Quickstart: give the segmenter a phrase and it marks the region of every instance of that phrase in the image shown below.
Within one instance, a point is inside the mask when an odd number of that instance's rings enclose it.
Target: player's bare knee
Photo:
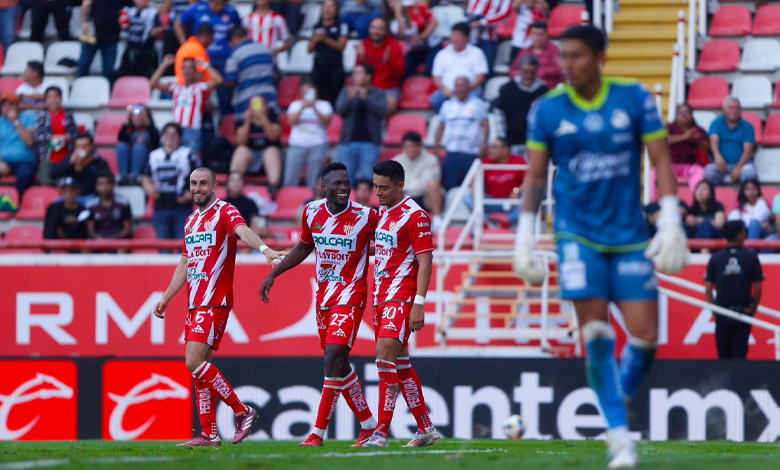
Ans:
[[[185,359],[186,366],[190,372],[194,372],[197,368],[209,359],[208,351],[201,348],[187,348]]]
[[[326,377],[343,377],[350,371],[349,358],[349,348],[333,345],[327,345],[325,351],[324,365]]]

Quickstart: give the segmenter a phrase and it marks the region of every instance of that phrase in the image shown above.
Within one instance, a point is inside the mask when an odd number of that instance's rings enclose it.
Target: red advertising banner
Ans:
[[[3,379],[0,383],[0,441],[25,440],[77,440],[77,395],[78,389],[76,364],[70,361],[0,361],[0,368],[3,372]]]

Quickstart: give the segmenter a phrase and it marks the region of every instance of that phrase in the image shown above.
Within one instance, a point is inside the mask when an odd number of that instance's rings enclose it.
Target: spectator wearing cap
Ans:
[[[96,54],[100,49],[102,60],[102,73],[105,78],[112,81],[114,73],[114,66],[117,55],[121,29],[119,20],[121,9],[133,6],[132,0],[82,0],[80,16],[82,33],[81,40],[81,53],[78,66],[78,77],[89,75],[91,65]]]
[[[124,182],[134,183],[142,173],[151,151],[159,146],[160,138],[159,132],[155,126],[148,108],[143,105],[134,105],[127,111],[127,121],[119,130],[116,151],[119,175]]]
[[[492,71],[498,43],[498,26],[510,17],[512,6],[512,0],[471,0],[467,3],[466,14],[470,26],[476,37],[477,46],[482,50],[485,55],[487,62],[489,71]]]
[[[505,116],[507,141],[513,154],[524,154],[527,129],[527,116],[533,102],[546,93],[548,89],[544,82],[538,77],[539,61],[535,56],[528,55],[521,58],[520,63],[520,73],[500,88],[498,96],[492,103],[493,107],[503,112]]]
[[[69,158],[65,159],[52,168],[50,176],[56,180],[66,177],[71,178],[75,185],[79,187],[80,192],[79,196],[84,203],[91,196],[96,195],[96,186],[98,174],[107,172],[111,173],[106,161],[96,154],[93,139],[90,134],[85,133],[79,134],[75,140],[74,149]]]
[[[539,59],[540,65],[538,73],[539,77],[544,81],[549,89],[553,89],[563,82],[563,75],[560,63],[560,52],[557,46],[550,41],[547,31],[547,22],[534,22],[530,28],[530,37],[532,42],[532,46],[519,52],[511,66],[509,74],[510,78],[514,78],[519,72],[519,62],[522,57],[529,55],[534,55]]]
[[[33,184],[38,163],[36,154],[33,148],[34,142],[35,114],[31,112],[19,112],[18,96],[14,95],[0,96],[0,176],[8,176],[12,175],[16,177],[16,188],[21,198],[27,188]]]
[[[359,39],[365,39],[368,35],[369,26],[371,21],[382,15],[382,0],[342,0],[340,3],[340,18],[342,22],[347,23],[352,30],[356,31]]]
[[[509,145],[507,140],[503,138],[497,138],[492,143],[484,163],[485,170],[484,181],[484,197],[495,199],[520,199],[525,171],[517,169],[502,169],[490,170],[490,166],[505,164],[521,165],[527,163],[523,157],[511,154]],[[488,214],[504,213],[508,215],[509,223],[513,226],[517,224],[521,208],[520,204],[500,203],[492,203],[485,200],[484,209],[484,221],[489,222]],[[471,211],[474,207],[474,199],[472,193],[467,193],[464,202]]]
[[[6,52],[14,40],[16,32],[17,15],[19,4],[19,0],[2,0],[0,3],[0,45]]]
[[[447,136],[445,147],[446,155],[443,167],[443,184],[445,191],[461,185],[472,164],[477,158],[482,159],[486,155],[489,131],[487,111],[481,99],[471,96],[470,92],[472,88],[467,77],[461,77],[456,79],[454,86],[454,96],[443,104],[439,113],[441,120],[436,132],[434,152],[438,155],[443,136],[446,128]]]
[[[728,242],[727,247],[713,254],[708,262],[705,278],[705,295],[708,303],[742,314],[754,316],[760,303],[764,276],[759,258],[754,252],[743,247],[747,235],[743,221],[727,221],[723,228],[723,232]],[[751,325],[719,314],[715,314],[715,335],[718,357],[722,359],[734,359],[745,360],[747,356]],[[717,298],[713,292],[713,287],[717,289]]]
[[[296,186],[300,185],[305,165],[306,171],[306,186],[314,189],[327,156],[329,146],[327,129],[332,119],[334,110],[329,102],[318,98],[317,93],[310,79],[304,78],[301,83],[300,91],[303,99],[292,102],[287,111],[288,121],[291,127],[289,143],[285,158],[283,186]]]
[[[382,134],[382,122],[387,114],[388,106],[386,94],[372,85],[374,69],[370,64],[357,64],[353,70],[352,76],[354,84],[341,90],[336,103],[336,112],[342,116],[343,120],[342,131],[337,156],[337,160],[347,166],[350,179],[354,184],[359,180],[373,180],[373,165],[378,161]]]
[[[150,5],[150,0],[134,0],[134,5],[126,10],[127,19],[127,45],[121,61],[117,76],[139,76],[150,77],[155,70],[159,59],[155,46],[155,40],[162,35],[163,29],[157,8]]]
[[[54,179],[50,176],[53,166],[67,160],[74,147],[74,142],[78,134],[72,110],[62,108],[62,93],[60,88],[53,86],[46,89],[44,94],[46,108],[37,114],[34,136],[34,141],[38,151],[38,157],[40,161],[38,179],[39,183],[45,185],[53,185],[58,177]]]
[[[401,80],[405,72],[403,52],[399,43],[393,37],[389,36],[387,21],[383,18],[376,18],[371,21],[369,28],[369,36],[360,43],[355,45],[357,56],[357,63],[363,63],[370,64],[374,69],[373,86],[383,91],[386,95],[388,106],[388,115],[393,114],[397,108],[400,97]]]
[[[80,189],[72,177],[65,177],[59,183],[61,198],[51,203],[47,209],[44,221],[44,239],[86,239],[88,235],[87,223],[88,213],[83,205],[79,200]]]
[[[114,193],[115,185],[115,176],[109,172],[102,172],[97,175],[96,186],[97,197],[90,198],[85,205],[90,215],[87,220],[88,237],[92,239],[125,239],[132,237],[132,215],[129,205],[124,201],[118,201]]]
[[[414,175],[414,177],[407,179],[404,188],[404,193],[428,211],[432,217],[432,227],[435,232],[441,220],[443,204],[441,181],[441,164],[438,157],[428,152],[423,146],[422,137],[418,132],[409,131],[402,138],[402,152],[392,158],[403,166],[405,174]]]
[[[42,63],[38,61],[29,61],[24,71],[22,77],[24,81],[16,90],[16,94],[20,100],[19,109],[23,111],[26,110],[43,110],[45,107],[44,93],[49,86],[44,79],[44,67]]]
[[[30,32],[30,41],[44,43],[44,35],[50,15],[53,16],[57,32],[58,41],[70,41],[71,0],[30,0],[31,19]]]
[[[317,89],[317,95],[333,104],[344,85],[345,75],[343,64],[343,52],[347,44],[350,32],[349,24],[339,20],[339,5],[337,0],[325,0],[322,4],[322,12],[320,20],[314,27],[308,48],[309,52],[314,54],[314,59],[311,77]]]
[[[230,39],[233,50],[227,62],[225,73],[225,83],[228,88],[234,89],[232,103],[237,128],[243,124],[250,100],[253,96],[261,96],[266,104],[278,111],[276,84],[274,78],[275,70],[274,57],[270,49],[262,43],[252,41],[243,27],[235,27],[230,32]]]
[[[398,40],[407,44],[407,52],[405,58],[405,69],[404,78],[414,75],[420,65],[424,63],[424,75],[431,76],[433,61],[436,55],[442,48],[443,37],[437,33],[438,21],[427,6],[417,3],[412,0],[385,0],[384,11],[384,18],[388,22],[391,34]]]
[[[453,26],[450,38],[450,44],[436,54],[433,64],[432,73],[434,83],[437,89],[430,98],[430,105],[434,111],[438,112],[444,102],[453,97],[456,80],[460,77],[465,77],[469,84],[469,92],[472,97],[479,98],[481,94],[481,88],[489,72],[486,58],[482,50],[475,46],[469,44],[470,29],[468,23],[458,23]]]
[[[752,125],[742,118],[742,109],[739,100],[733,97],[727,97],[722,106],[723,114],[714,120],[710,126],[709,132],[710,146],[714,162],[706,166],[704,178],[715,186],[722,185],[726,176],[730,176],[732,182],[743,182],[757,179],[758,175],[752,160],[755,147],[755,131]]]
[[[185,60],[190,59],[202,64],[196,69],[203,77],[203,81],[209,82],[212,79],[205,65],[210,63],[210,58],[207,49],[214,40],[214,28],[208,23],[203,23],[196,29],[194,34],[187,39],[176,52],[174,67],[177,82],[181,84],[186,84],[186,79],[183,70],[183,64]]]

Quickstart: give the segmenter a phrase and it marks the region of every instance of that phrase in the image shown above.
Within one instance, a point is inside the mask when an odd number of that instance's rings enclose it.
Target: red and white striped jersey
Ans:
[[[367,277],[369,256],[368,255],[369,242],[373,237],[378,221],[377,211],[354,202],[350,202],[345,210],[337,214],[331,214],[324,199],[310,202],[305,208],[302,218],[302,229],[301,242],[315,247],[318,284],[317,299],[317,308],[327,310],[339,306],[351,306],[365,308],[368,292]]]
[[[478,33],[479,39],[490,40],[494,41],[498,40],[497,29],[499,23],[507,19],[511,16],[511,12],[512,0],[469,0],[466,11],[467,18],[480,18],[486,25],[479,28]]]
[[[169,92],[172,96],[173,106],[173,120],[183,128],[200,129],[202,124],[202,113],[204,105],[207,101],[210,93],[206,82],[197,82],[191,85],[172,83],[169,86]]]
[[[188,306],[190,310],[200,307],[232,307],[233,297],[233,282],[237,242],[236,228],[247,223],[234,206],[224,201],[218,199],[204,211],[196,209],[188,218],[185,224],[185,236],[182,254],[188,258],[187,263]]]
[[[417,276],[419,266],[415,256],[423,253],[433,251],[430,216],[413,199],[406,197],[402,202],[391,208],[380,207],[380,218],[375,237],[375,306],[393,300],[411,303],[417,291]]]
[[[290,39],[290,35],[286,20],[283,16],[273,11],[262,15],[257,12],[253,12],[244,19],[244,25],[248,32],[249,38],[266,46],[272,51],[275,51]]]

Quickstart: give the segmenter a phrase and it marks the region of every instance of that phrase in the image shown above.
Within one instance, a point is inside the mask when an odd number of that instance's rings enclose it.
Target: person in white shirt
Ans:
[[[43,110],[45,106],[44,94],[49,85],[44,79],[44,65],[39,61],[29,61],[26,68],[23,73],[22,77],[24,81],[16,90],[15,94],[20,98],[19,111],[32,110]]]
[[[431,107],[434,111],[438,112],[444,102],[453,97],[456,78],[463,77],[467,78],[470,85],[469,92],[472,96],[477,98],[481,96],[481,88],[489,72],[485,54],[477,47],[469,44],[470,26],[466,23],[459,23],[453,26],[450,38],[450,45],[438,52],[434,59],[432,74],[437,91],[431,95],[430,102]]]
[[[738,207],[731,211],[728,216],[728,221],[737,220],[742,220],[747,230],[747,239],[762,239],[767,236],[769,228],[769,221],[771,212],[768,204],[761,194],[760,184],[755,180],[748,180],[742,183],[738,195]]]
[[[432,217],[432,225],[434,232],[440,222],[443,204],[441,181],[441,166],[439,158],[425,150],[422,144],[422,137],[418,132],[409,131],[402,138],[402,152],[392,158],[402,165],[406,174],[415,176],[405,181],[404,193],[428,211]]]
[[[446,128],[447,132],[446,147],[446,156],[443,168],[443,184],[445,191],[461,185],[475,158],[482,159],[486,155],[489,131],[487,109],[482,100],[469,94],[472,89],[468,77],[460,77],[455,80],[454,92],[455,96],[444,103],[439,113],[441,120],[436,133],[434,153],[439,155],[440,145]]]
[[[306,77],[301,82],[300,91],[303,99],[295,101],[290,105],[287,111],[288,119],[291,129],[288,148],[286,154],[283,182],[283,186],[296,186],[300,184],[304,166],[306,166],[306,185],[313,189],[317,186],[318,179],[327,155],[329,145],[327,133],[327,129],[333,114],[333,107],[328,101],[318,99],[316,90],[310,78]]]

